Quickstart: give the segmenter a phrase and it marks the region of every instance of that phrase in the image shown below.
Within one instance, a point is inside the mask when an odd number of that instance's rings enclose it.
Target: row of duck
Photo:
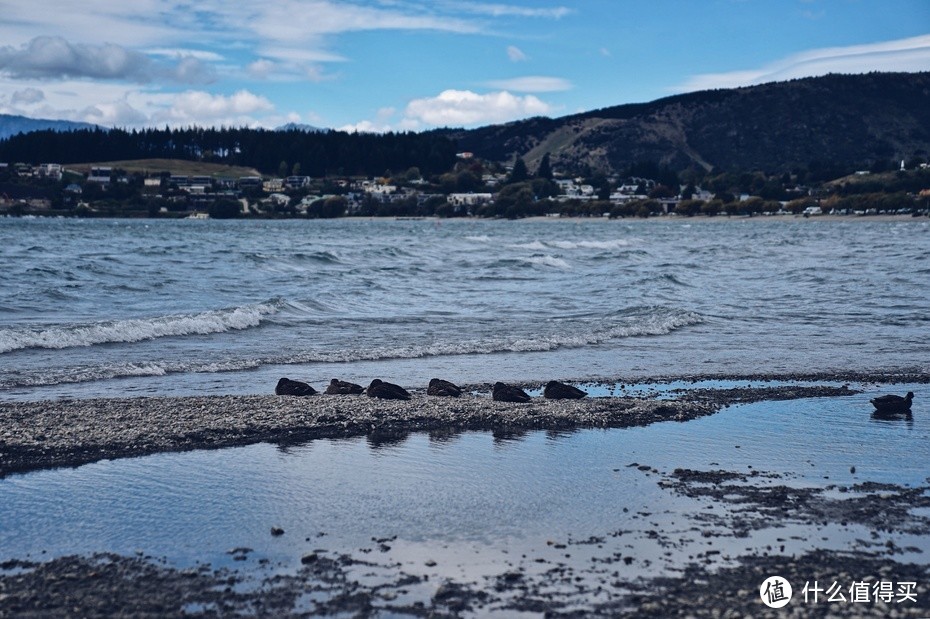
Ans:
[[[357,384],[333,378],[323,393],[333,395],[358,395],[365,394],[369,397],[384,399],[409,400],[411,396],[409,392],[398,385],[377,379],[372,380],[367,389]],[[573,386],[557,381],[549,381],[543,390],[543,397],[549,399],[579,399],[587,396],[586,392]],[[492,399],[496,401],[523,403],[531,401],[531,396],[517,386],[496,382],[492,389]],[[278,382],[274,392],[278,395],[299,396],[314,396],[319,392],[307,383],[282,377]],[[460,397],[463,389],[444,379],[433,378],[428,384],[427,395],[441,397]]]

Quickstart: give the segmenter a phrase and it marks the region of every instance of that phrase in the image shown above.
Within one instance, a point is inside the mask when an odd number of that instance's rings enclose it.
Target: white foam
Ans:
[[[516,249],[526,249],[534,251],[543,251],[549,248],[542,242],[537,240],[532,242],[520,244],[514,244],[508,246]]]
[[[579,248],[588,249],[614,250],[629,247],[631,244],[630,240],[620,239],[615,240],[599,241],[553,241],[549,243],[553,246],[562,249],[575,249]]]
[[[17,327],[0,329],[0,353],[33,348],[58,349],[114,343],[128,343],[159,338],[220,333],[232,330],[242,330],[258,326],[266,316],[277,313],[283,302],[273,301],[264,303],[198,313],[162,316],[150,318],[119,320],[85,324],[56,325],[41,329]]]
[[[533,264],[547,266],[567,270],[572,268],[569,263],[563,259],[549,255],[545,255],[543,256],[534,256],[526,259],[526,262]]]
[[[385,348],[339,350],[330,352],[310,351],[284,358],[265,360],[268,364],[337,363],[476,354],[491,354],[505,352],[544,352],[562,348],[578,348],[597,344],[614,339],[666,335],[685,327],[702,323],[703,319],[698,313],[661,307],[649,307],[630,310],[618,320],[605,319],[605,324],[592,327],[590,323],[565,332],[544,334],[537,337],[496,337],[477,340],[453,341],[440,341],[425,345],[415,345]]]

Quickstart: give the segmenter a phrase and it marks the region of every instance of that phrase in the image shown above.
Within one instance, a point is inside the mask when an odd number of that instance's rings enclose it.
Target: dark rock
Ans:
[[[353,383],[336,379],[334,377],[325,391],[326,394],[335,395],[360,395],[366,390],[360,385]]]
[[[456,397],[460,397],[462,392],[461,388],[450,382],[442,379],[434,378],[430,380],[427,391],[427,395],[435,396]]]
[[[308,565],[314,563],[319,559],[318,553],[311,553],[303,556],[301,559],[301,564]]]
[[[369,397],[384,399],[409,400],[411,395],[403,388],[395,384],[385,382],[375,378],[368,387],[366,392]]]
[[[492,399],[496,401],[521,403],[525,403],[531,400],[530,396],[520,388],[500,382],[496,382],[492,389]]]
[[[284,530],[282,528],[273,526],[272,528],[271,526],[271,535],[274,536],[280,536],[284,534]]]
[[[300,381],[291,380],[283,377],[278,382],[275,389],[275,395],[303,396],[311,396],[318,392],[308,384]]]
[[[552,380],[545,386],[543,396],[548,399],[580,399],[586,397],[587,393],[573,386],[557,381]]]

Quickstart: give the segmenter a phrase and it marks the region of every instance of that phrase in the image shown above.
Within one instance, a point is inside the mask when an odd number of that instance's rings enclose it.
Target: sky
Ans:
[[[735,87],[823,74],[880,71],[930,71],[930,0],[581,0],[574,2],[538,0],[465,1],[461,0],[0,0],[0,113],[88,122],[113,127],[248,126],[274,128],[290,122],[351,131],[420,131],[438,127],[476,127],[536,116],[556,117],[620,104],[645,102],[689,91]]]

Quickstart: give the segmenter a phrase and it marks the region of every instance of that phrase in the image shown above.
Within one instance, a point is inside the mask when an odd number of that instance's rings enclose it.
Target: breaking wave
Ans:
[[[29,349],[59,349],[115,343],[129,343],[166,337],[213,334],[256,327],[268,316],[278,313],[284,305],[284,300],[276,299],[267,302],[192,314],[182,314],[136,319],[117,320],[83,324],[54,325],[42,328],[31,328],[17,327],[0,329],[0,353]]]
[[[332,350],[310,349],[282,355],[274,355],[261,358],[236,358],[182,361],[142,361],[105,364],[28,372],[15,372],[0,376],[0,389],[86,382],[126,377],[155,376],[184,373],[215,373],[251,370],[265,366],[322,363],[344,363],[447,356],[543,352],[566,348],[580,348],[618,339],[666,335],[686,327],[704,322],[704,317],[694,312],[658,306],[627,309],[597,321],[570,319],[550,324],[538,334],[516,334],[512,336],[493,336],[455,341],[443,340],[430,343],[376,347],[345,347]]]

